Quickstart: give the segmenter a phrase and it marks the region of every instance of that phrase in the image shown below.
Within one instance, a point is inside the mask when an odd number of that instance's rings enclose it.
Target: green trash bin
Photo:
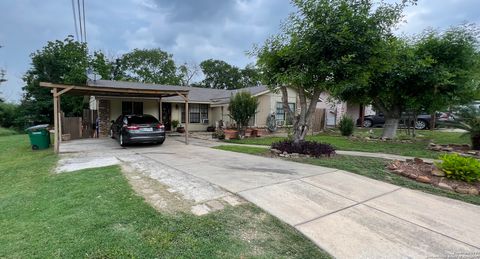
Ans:
[[[33,151],[34,150],[45,149],[49,148],[50,144],[50,133],[47,129],[49,125],[47,124],[43,124],[27,128],[26,130],[29,136]]]

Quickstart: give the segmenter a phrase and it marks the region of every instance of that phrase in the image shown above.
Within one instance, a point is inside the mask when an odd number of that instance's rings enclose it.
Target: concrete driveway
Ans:
[[[347,172],[329,168],[212,149],[208,147],[212,143],[192,140],[192,144],[187,146],[171,137],[161,146],[138,146],[121,149],[112,140],[102,140],[93,145],[94,149],[100,150],[103,157],[123,157],[122,162],[134,161],[139,158],[146,162],[171,169],[171,177],[190,181],[194,179],[200,183],[191,188],[199,188],[208,182],[212,191],[204,199],[220,197],[228,192],[238,195],[262,208],[303,233],[319,246],[337,258],[410,258],[443,257],[480,258],[480,207],[457,201],[403,188],[377,181]],[[74,141],[63,145],[63,152],[78,150],[73,153],[82,153],[81,148]],[[170,185],[181,184],[181,181],[171,181],[164,184]]]

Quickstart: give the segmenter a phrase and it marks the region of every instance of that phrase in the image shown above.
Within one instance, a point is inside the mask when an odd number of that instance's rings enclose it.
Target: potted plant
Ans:
[[[174,132],[179,125],[179,121],[177,120],[172,120],[171,123],[171,125]]]
[[[243,91],[238,92],[238,93],[231,97],[230,103],[228,109],[230,114],[229,115],[236,123],[238,132],[236,133],[232,132],[228,134],[234,137],[232,134],[236,134],[237,139],[239,137],[243,138],[245,135],[245,130],[250,120],[255,114],[258,106],[258,102],[256,97],[252,96],[249,92]],[[228,138],[227,131],[225,131],[226,138]]]
[[[185,131],[185,129],[183,125],[179,124],[178,123],[177,132],[180,133],[184,133]]]
[[[207,132],[215,132],[215,126],[208,126],[207,128]]]
[[[227,139],[238,139],[239,137],[239,131],[235,129],[225,129],[224,132],[224,138]]]

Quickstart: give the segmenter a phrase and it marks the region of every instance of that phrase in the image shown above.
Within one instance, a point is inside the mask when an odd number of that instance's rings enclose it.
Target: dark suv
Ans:
[[[162,144],[165,140],[165,129],[163,125],[153,116],[144,114],[146,115],[121,115],[114,121],[112,121],[110,132],[110,137],[115,138],[119,140],[121,146],[132,143],[149,143]]]
[[[363,126],[364,127],[369,128],[367,127],[372,127],[383,126],[385,123],[385,119],[384,115],[380,113],[381,114],[375,115],[369,115],[364,117]],[[412,125],[410,126],[415,126],[415,128],[421,130],[430,128],[431,116],[432,115],[426,114],[421,114],[417,116],[417,121]],[[409,117],[407,113],[402,113],[402,116],[399,122],[400,126],[405,126],[406,122],[407,120],[408,122],[408,117]],[[436,117],[437,115],[437,121],[440,122],[443,120],[442,114],[437,112]],[[357,121],[357,126],[361,126],[361,122],[359,118]]]

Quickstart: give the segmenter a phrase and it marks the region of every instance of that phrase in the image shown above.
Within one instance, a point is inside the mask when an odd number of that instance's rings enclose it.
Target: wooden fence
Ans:
[[[325,129],[326,117],[326,113],[325,115],[326,110],[317,108],[315,112],[312,116],[311,122],[312,128],[312,132],[319,132]]]
[[[97,111],[93,111],[85,109],[82,117],[66,117],[62,113],[61,122],[61,127],[62,139],[65,140],[85,138],[89,138],[93,137],[93,135],[95,128],[95,122]]]

